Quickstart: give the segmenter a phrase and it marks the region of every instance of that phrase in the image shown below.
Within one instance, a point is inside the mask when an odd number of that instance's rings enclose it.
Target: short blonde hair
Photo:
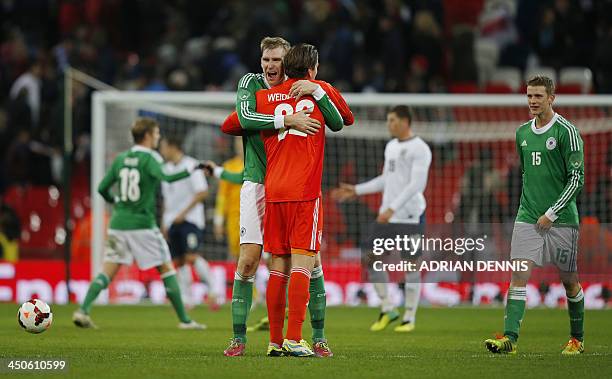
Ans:
[[[144,118],[139,118],[135,120],[131,128],[131,133],[135,143],[139,143],[143,141],[147,133],[152,133],[155,128],[159,128],[159,124],[154,119],[146,117],[142,117]]]
[[[552,79],[546,76],[541,75],[537,75],[532,77],[527,81],[527,86],[541,86],[545,87],[546,91],[549,96],[554,95],[555,91],[555,87],[554,83]]]
[[[274,49],[280,47],[284,49],[286,53],[291,47],[290,43],[288,41],[281,37],[267,37],[263,38],[260,44],[262,54],[264,50],[269,50]]]

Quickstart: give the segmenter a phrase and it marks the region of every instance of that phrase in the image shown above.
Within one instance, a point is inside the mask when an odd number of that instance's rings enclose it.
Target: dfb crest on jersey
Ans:
[[[546,141],[546,147],[548,150],[552,150],[557,146],[557,142],[555,138],[553,137],[549,137]]]
[[[246,233],[246,228],[244,227],[243,226],[240,230],[240,236],[243,237],[244,237],[244,236]]]

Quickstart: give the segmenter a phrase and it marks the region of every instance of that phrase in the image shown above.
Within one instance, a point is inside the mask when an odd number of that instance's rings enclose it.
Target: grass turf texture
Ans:
[[[268,332],[250,333],[246,357],[228,358],[221,355],[231,336],[231,319],[228,306],[213,314],[204,308],[197,308],[189,312],[195,319],[208,325],[205,331],[177,330],[177,320],[169,306],[95,306],[92,315],[100,330],[79,330],[71,323],[71,315],[76,306],[52,306],[54,320],[51,329],[39,335],[32,335],[19,328],[16,318],[18,306],[14,304],[0,304],[0,358],[60,358],[69,359],[70,371],[56,374],[64,377],[95,378],[247,377],[251,379],[278,377],[342,378],[373,377],[547,377],[603,378],[612,376],[612,311],[586,311],[586,353],[576,357],[561,357],[562,346],[568,339],[568,316],[565,310],[537,309],[527,310],[516,357],[494,355],[485,350],[483,341],[503,326],[503,309],[463,308],[419,309],[417,328],[414,332],[403,334],[393,332],[394,322],[383,332],[374,333],[367,330],[379,311],[367,308],[329,308],[325,331],[336,357],[327,359],[303,358],[269,358],[265,356]],[[250,317],[251,323],[265,314],[260,307]],[[304,327],[305,336],[311,339],[308,319]]]

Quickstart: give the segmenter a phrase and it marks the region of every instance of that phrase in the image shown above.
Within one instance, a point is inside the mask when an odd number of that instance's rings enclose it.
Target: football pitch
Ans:
[[[585,325],[585,354],[573,357],[562,357],[560,352],[568,337],[568,316],[565,310],[537,309],[527,310],[516,356],[493,355],[484,349],[483,340],[502,330],[503,308],[419,308],[416,331],[404,334],[392,332],[393,324],[384,332],[372,333],[367,329],[377,315],[376,308],[331,308],[327,310],[326,335],[336,356],[327,359],[313,358],[266,357],[267,332],[250,332],[246,357],[228,358],[221,355],[231,336],[231,320],[228,306],[214,313],[201,306],[189,312],[195,320],[209,325],[206,331],[178,330],[176,317],[169,306],[95,306],[91,316],[100,328],[96,330],[79,330],[71,323],[71,314],[75,306],[52,306],[54,320],[51,329],[39,335],[30,335],[18,326],[16,316],[18,306],[14,304],[0,304],[0,358],[33,359],[67,359],[70,368],[64,372],[56,372],[54,376],[85,378],[224,378],[232,377],[253,378],[337,378],[410,377],[418,378],[439,377],[482,377],[495,378],[552,377],[597,378],[612,377],[612,311],[587,311]],[[252,313],[251,322],[264,315],[263,307]],[[307,315],[303,335],[310,340],[310,327]],[[0,370],[0,375],[9,377],[13,374]]]

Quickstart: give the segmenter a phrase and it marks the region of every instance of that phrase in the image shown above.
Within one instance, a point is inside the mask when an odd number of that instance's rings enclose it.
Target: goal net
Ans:
[[[359,183],[379,175],[383,165],[385,145],[390,138],[386,125],[386,113],[392,105],[409,104],[414,111],[413,130],[430,145],[433,157],[425,196],[427,201],[426,220],[428,225],[466,224],[475,225],[512,225],[518,206],[521,189],[521,176],[514,142],[516,127],[530,119],[525,97],[520,95],[462,95],[346,94],[346,98],[355,115],[356,123],[336,134],[328,130],[323,177],[324,229],[321,252],[328,284],[328,302],[355,304],[373,301],[369,287],[360,286],[361,246],[369,225],[375,220],[381,195],[371,195],[339,204],[331,198],[331,190],[341,183]],[[185,153],[200,159],[210,159],[220,164],[233,156],[232,138],[221,133],[218,127],[234,107],[235,93],[154,93],[103,91],[93,94],[92,199],[93,213],[92,254],[92,276],[100,270],[104,244],[104,214],[110,211],[95,190],[115,155],[131,146],[130,126],[136,117],[149,115],[159,121],[162,133],[183,137]],[[578,266],[595,283],[605,281],[612,269],[612,258],[609,253],[612,242],[608,226],[612,217],[612,147],[612,96],[580,96],[558,95],[554,109],[577,126],[584,141],[585,159],[585,185],[577,200],[583,226],[589,225],[590,238],[581,238]],[[205,202],[207,227],[203,252],[207,259],[221,264],[216,265],[220,289],[225,290],[233,275],[232,261],[228,253],[227,240],[217,240],[212,234],[217,179],[209,179],[209,195]],[[495,244],[499,257],[509,255],[509,227]],[[457,282],[504,282],[508,277],[458,277],[451,280]],[[457,290],[458,301],[467,301],[474,288]],[[124,279],[135,282],[143,276],[131,269]],[[152,295],[146,284],[137,293]],[[543,276],[544,280],[554,282],[551,276]]]

